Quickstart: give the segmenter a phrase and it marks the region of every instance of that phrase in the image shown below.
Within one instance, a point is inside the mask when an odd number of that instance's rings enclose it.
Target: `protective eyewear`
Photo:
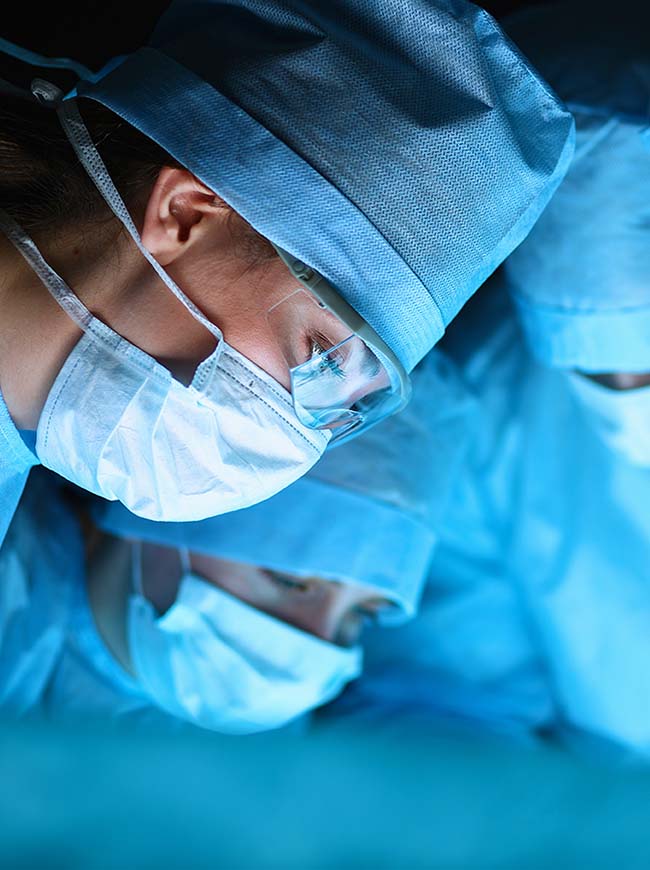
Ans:
[[[409,400],[411,389],[408,375],[397,357],[362,317],[350,306],[321,274],[275,244],[275,250],[301,286],[269,309],[268,319],[276,335],[289,370],[294,407],[299,420],[310,428],[331,430],[330,444],[343,442],[403,408]],[[302,343],[296,341],[296,336],[304,333],[305,325],[314,321],[317,311],[321,322],[326,311],[328,328],[321,332],[314,332]]]

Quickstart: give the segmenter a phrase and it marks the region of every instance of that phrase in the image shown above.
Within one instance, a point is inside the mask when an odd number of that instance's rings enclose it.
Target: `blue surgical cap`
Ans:
[[[163,16],[149,43],[95,82],[81,83],[78,93],[100,101],[156,141],[251,223],[259,232],[321,272],[395,352],[409,371],[428,351],[472,293],[526,235],[566,171],[573,145],[573,120],[487,13],[462,0],[177,0]]]
[[[563,368],[576,368],[588,372],[650,372],[650,75],[650,36],[647,11],[643,23],[638,8],[614,3],[615,10],[576,7],[530,10],[513,18],[509,30],[552,83],[574,114],[577,131],[575,156],[569,172],[533,230],[507,262],[504,270],[532,351],[542,363]]]
[[[436,531],[466,441],[468,413],[473,413],[474,404],[451,363],[440,351],[434,351],[414,370],[414,396],[406,409],[363,435],[327,453],[307,475],[271,499],[250,508],[198,522],[176,523],[152,522],[133,515],[117,502],[96,502],[94,517],[102,529],[116,535],[142,539],[294,574],[368,585],[397,605],[396,619],[413,616],[437,538]]]

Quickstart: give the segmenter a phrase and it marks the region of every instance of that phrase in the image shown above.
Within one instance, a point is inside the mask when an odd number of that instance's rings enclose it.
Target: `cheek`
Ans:
[[[277,618],[303,631],[326,640],[332,640],[338,629],[338,616],[335,603],[325,590],[317,587],[306,592],[290,595],[283,595],[276,605],[268,610]]]
[[[268,374],[289,392],[291,384],[289,369],[276,337],[264,317],[257,320],[223,329],[225,340],[233,347]]]
[[[170,274],[204,313],[208,319],[220,329],[228,343],[287,389],[290,385],[289,371],[275,333],[270,326],[267,318],[268,302],[261,288],[257,288],[254,273],[234,274],[221,274],[213,265],[199,262],[184,271],[179,264],[169,270]],[[172,334],[177,334],[173,328],[173,320],[169,319]],[[184,308],[180,315],[186,316]]]
[[[259,570],[253,565],[225,560],[196,553],[191,553],[191,560],[192,568],[206,580],[248,604],[262,610],[271,610],[277,603],[278,595],[274,586],[260,574]]]
[[[207,581],[229,593],[239,597],[245,596],[247,589],[246,578],[238,564],[230,562],[198,553],[191,552],[191,566],[194,571]]]

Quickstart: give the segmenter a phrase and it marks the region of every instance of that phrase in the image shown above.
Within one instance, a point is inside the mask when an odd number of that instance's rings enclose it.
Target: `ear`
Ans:
[[[167,266],[183,253],[202,236],[214,219],[224,215],[224,211],[229,210],[225,203],[186,169],[163,167],[158,175],[146,207],[141,235],[144,244],[162,266]]]

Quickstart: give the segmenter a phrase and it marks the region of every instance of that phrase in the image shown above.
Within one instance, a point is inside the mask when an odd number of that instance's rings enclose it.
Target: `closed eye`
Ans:
[[[281,588],[297,592],[307,592],[310,586],[309,582],[269,569],[264,569],[264,574],[276,585]]]

